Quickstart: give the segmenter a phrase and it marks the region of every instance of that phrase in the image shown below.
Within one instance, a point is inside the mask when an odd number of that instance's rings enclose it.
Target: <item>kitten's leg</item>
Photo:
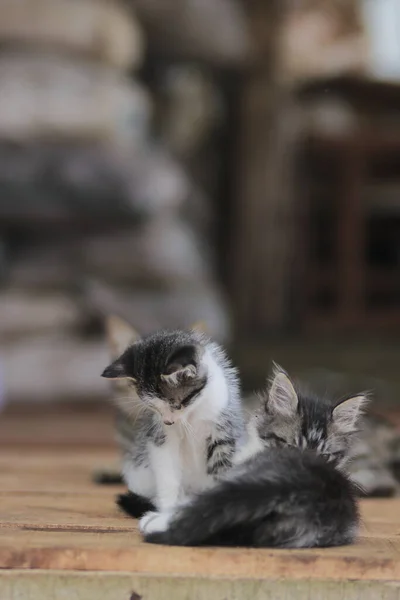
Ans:
[[[156,486],[154,474],[151,468],[151,466],[146,464],[138,466],[135,463],[130,457],[124,457],[122,470],[124,479],[129,491],[144,497],[152,500],[156,494]]]
[[[156,505],[158,512],[153,511],[149,512],[141,518],[139,525],[142,532],[147,533],[151,523],[156,524],[158,532],[162,523],[167,522],[169,516],[180,501],[181,487],[181,464],[180,460],[178,439],[173,436],[169,436],[161,446],[152,445],[150,449],[150,457],[152,469],[155,477],[156,491]],[[160,520],[160,524],[156,523]]]
[[[207,440],[206,448],[207,456],[207,473],[216,479],[231,467],[236,445],[236,441],[229,431],[211,436]]]
[[[171,510],[167,512],[159,512],[151,511],[147,513],[140,519],[139,526],[140,530],[143,535],[148,535],[152,533],[159,532],[163,532],[167,530],[171,519],[174,513],[175,512]]]
[[[173,518],[176,517],[177,513],[190,505],[192,500],[187,497],[180,500],[179,504],[172,509],[162,512],[157,512],[153,511],[146,514],[140,522],[140,531],[146,536],[155,533],[161,533],[167,530]]]
[[[177,437],[171,436],[160,446],[154,446],[150,449],[151,463],[155,477],[156,491],[156,504],[159,511],[167,511],[175,507],[180,499],[182,475],[181,460],[179,450],[179,442]]]

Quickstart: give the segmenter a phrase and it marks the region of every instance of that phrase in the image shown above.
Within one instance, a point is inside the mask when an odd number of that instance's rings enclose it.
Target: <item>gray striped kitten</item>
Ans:
[[[346,464],[366,398],[363,394],[332,403],[296,388],[283,370],[276,366],[268,392],[261,400],[261,407],[249,422],[249,442],[235,457],[238,464],[231,469],[216,486],[199,494],[183,506],[179,507],[152,531],[144,531],[147,542],[184,546],[205,545],[217,545],[295,548],[339,545],[351,543],[357,533],[359,518],[354,486],[345,472]]]
[[[103,372],[103,376],[116,381],[118,387],[115,399],[117,406],[117,433],[122,452],[122,474],[130,492],[142,501],[142,508],[152,508],[140,519],[140,529],[149,533],[163,525],[165,516],[195,493],[213,486],[218,478],[231,467],[233,456],[244,434],[244,425],[237,373],[222,348],[199,331],[160,331],[141,339],[128,325],[115,318],[109,321],[108,328],[114,352],[128,342],[127,346]]]

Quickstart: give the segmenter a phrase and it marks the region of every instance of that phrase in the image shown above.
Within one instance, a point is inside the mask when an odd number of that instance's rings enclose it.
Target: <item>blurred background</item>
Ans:
[[[109,359],[103,332],[103,316],[112,312],[129,320],[142,334],[161,327],[183,327],[203,320],[210,334],[226,345],[241,368],[246,390],[264,384],[273,357],[288,369],[321,377],[322,368],[379,391],[383,402],[395,402],[400,381],[400,8],[398,0],[0,0],[0,277],[1,403],[82,401],[106,398],[108,389],[99,375]]]

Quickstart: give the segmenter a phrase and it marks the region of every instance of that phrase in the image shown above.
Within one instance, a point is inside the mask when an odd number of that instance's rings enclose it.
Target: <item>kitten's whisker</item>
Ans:
[[[114,401],[128,400],[132,402],[135,402],[143,404],[143,400],[142,402],[139,397],[131,396],[127,395],[129,396],[126,396],[114,397]]]
[[[191,445],[193,444],[194,440],[190,427],[188,423],[185,419],[182,419],[181,421],[186,435],[188,438],[190,446]]]
[[[146,410],[146,406],[142,405],[137,412],[133,412],[132,410],[131,416],[135,417],[134,420],[133,425],[135,425],[138,419]]]
[[[184,426],[185,429],[189,435],[190,443],[198,443],[198,437],[191,423],[189,423],[186,419],[182,418],[182,422]]]
[[[139,406],[148,406],[147,404],[139,400],[127,397],[128,398],[124,398],[116,399],[115,402],[120,405]]]

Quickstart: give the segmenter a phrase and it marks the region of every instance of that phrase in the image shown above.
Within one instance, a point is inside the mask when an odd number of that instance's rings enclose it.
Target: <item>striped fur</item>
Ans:
[[[146,522],[145,540],[152,543],[187,546],[200,545],[265,546],[288,548],[331,546],[352,543],[357,532],[359,519],[354,487],[345,473],[344,469],[366,398],[361,394],[333,404],[307,393],[301,393],[282,369],[276,366],[269,390],[261,399],[261,407],[249,422],[249,443],[235,455],[236,466],[229,470],[216,486],[199,494],[161,519]],[[223,444],[213,444],[214,451]]]
[[[231,467],[234,453],[244,434],[244,423],[237,374],[222,348],[198,331],[161,331],[142,339],[138,339],[121,353],[104,371],[104,376],[113,380],[117,387],[115,397],[117,408],[116,423],[117,439],[122,452],[122,473],[131,495],[118,501],[131,514],[137,515],[136,498],[140,496],[152,504],[157,511],[142,517],[142,529],[148,519],[171,510],[198,491],[209,488]]]

